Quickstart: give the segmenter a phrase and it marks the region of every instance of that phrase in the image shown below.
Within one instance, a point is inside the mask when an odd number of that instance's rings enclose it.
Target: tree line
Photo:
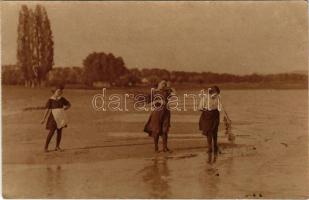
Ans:
[[[142,69],[134,68],[130,69],[126,68],[122,58],[113,56],[113,54],[97,53],[91,53],[84,61],[84,67],[72,66],[74,67],[54,67],[48,74],[46,80],[48,85],[61,84],[84,86],[90,88],[96,86],[96,83],[104,83],[110,86],[118,86],[123,87],[138,86],[142,85],[147,86],[154,86],[162,79],[168,80],[177,85],[199,85],[225,83],[269,83],[273,82],[290,83],[298,82],[307,83],[308,79],[307,74],[293,73],[268,74],[266,75],[257,74],[243,75],[237,75],[225,73],[201,72],[171,71],[164,69],[154,68],[150,69],[146,68]],[[22,85],[24,82],[24,78],[20,69],[14,65],[2,66],[2,83],[8,85]]]

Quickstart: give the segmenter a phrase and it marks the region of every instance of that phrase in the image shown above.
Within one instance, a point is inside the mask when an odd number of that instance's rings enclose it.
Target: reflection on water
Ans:
[[[230,175],[228,176],[232,175],[234,168],[233,169],[234,163],[234,158],[232,155],[230,158],[226,159],[225,163],[226,167],[226,175]]]
[[[196,193],[200,192],[199,196],[203,197],[207,197],[216,198],[220,192],[220,177],[216,175],[219,175],[219,171],[215,164],[208,164],[208,156],[203,156],[205,160],[203,161],[205,162],[201,163],[200,167],[195,170],[200,172],[198,174],[196,178],[198,184],[196,186],[195,191]],[[191,179],[190,182],[192,181]]]
[[[54,196],[58,196],[57,194],[61,194],[60,196],[65,196],[65,187],[63,187],[63,182],[62,169],[60,165],[56,165],[58,166],[47,166],[46,169],[46,177],[45,175],[46,181],[46,188],[47,196],[50,197]]]
[[[168,165],[167,158],[163,157],[160,157],[156,156],[152,161],[152,163],[141,170],[142,174],[143,182],[147,185],[149,186],[149,196],[153,198],[168,198],[171,194],[171,189],[169,183],[170,171]]]

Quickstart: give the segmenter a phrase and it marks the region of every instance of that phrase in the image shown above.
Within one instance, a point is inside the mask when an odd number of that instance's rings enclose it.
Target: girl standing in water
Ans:
[[[217,140],[218,128],[220,121],[220,115],[219,111],[223,110],[228,121],[230,123],[231,120],[228,117],[223,109],[223,108],[220,95],[220,89],[216,86],[214,86],[208,89],[208,95],[206,96],[202,96],[199,106],[199,108],[202,112],[199,122],[199,129],[203,132],[201,133],[207,137],[208,149],[208,162],[211,163],[212,161],[212,153],[214,150],[214,158],[213,162],[216,162],[217,157],[218,153],[218,147]]]
[[[41,122],[43,125],[45,122],[47,117],[49,118],[48,119],[46,123],[46,129],[50,131],[49,132],[48,137],[47,135],[44,151],[48,153],[48,146],[52,137],[53,137],[54,133],[57,132],[57,136],[56,145],[55,151],[62,151],[61,147],[60,149],[60,145],[62,134],[62,129],[67,126],[65,119],[62,119],[64,114],[63,111],[69,109],[71,105],[69,101],[63,97],[62,96],[64,87],[62,86],[57,86],[52,89],[53,94],[47,102],[46,105],[46,110],[42,119]],[[62,116],[60,115],[62,112]]]
[[[170,125],[170,111],[169,111],[167,106],[168,100],[168,98],[170,94],[169,90],[167,89],[167,85],[166,81],[162,80],[158,85],[157,89],[154,90],[152,94],[152,99],[150,99],[151,102],[154,110],[151,113],[149,119],[144,128],[144,131],[149,134],[149,136],[153,137],[154,141],[155,148],[155,152],[159,152],[158,147],[159,137],[161,136],[163,140],[163,151],[165,152],[170,151],[168,147],[167,148],[167,143],[168,133]]]

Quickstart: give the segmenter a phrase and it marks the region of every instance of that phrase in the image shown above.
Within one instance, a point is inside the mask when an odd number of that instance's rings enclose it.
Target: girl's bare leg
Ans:
[[[55,130],[56,129],[52,129],[51,131],[50,129],[48,136],[47,136],[44,150],[46,152],[48,152],[48,148],[50,141],[54,134]]]
[[[62,136],[62,129],[57,129],[57,139],[56,146],[55,150],[58,151],[62,151],[61,147],[60,149],[60,144]]]
[[[158,146],[159,138],[159,134],[154,134],[153,136],[154,140],[155,150],[155,152],[159,152]]]
[[[168,135],[169,134],[165,133],[162,135],[163,141],[163,151],[165,152],[170,151],[168,147],[167,146]]]
[[[212,162],[216,162],[218,153],[218,149],[217,138],[217,133],[215,133],[213,134],[214,148],[214,161]]]
[[[211,163],[212,159],[212,134],[208,133],[207,132],[207,136],[208,150],[208,163]]]

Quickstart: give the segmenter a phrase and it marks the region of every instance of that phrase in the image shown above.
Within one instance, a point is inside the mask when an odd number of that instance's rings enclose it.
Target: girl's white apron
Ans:
[[[58,130],[59,129],[67,126],[69,121],[65,111],[64,108],[58,108],[56,109],[51,109],[51,111],[56,122]],[[56,98],[51,97],[54,99]]]

